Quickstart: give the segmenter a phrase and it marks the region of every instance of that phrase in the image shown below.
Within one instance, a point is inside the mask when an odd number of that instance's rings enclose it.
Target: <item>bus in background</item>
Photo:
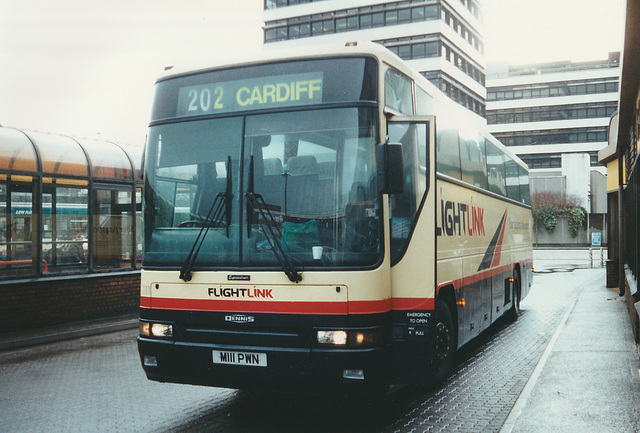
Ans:
[[[532,281],[532,226],[527,166],[485,131],[482,119],[457,105],[391,52],[376,44],[360,43],[337,47],[309,47],[303,52],[270,52],[268,57],[184,72],[172,71],[157,81],[145,157],[144,226],[139,347],[141,363],[150,380],[249,389],[276,389],[297,392],[378,391],[395,384],[441,384],[447,377],[455,351],[505,314],[517,320],[520,301],[526,296]]]

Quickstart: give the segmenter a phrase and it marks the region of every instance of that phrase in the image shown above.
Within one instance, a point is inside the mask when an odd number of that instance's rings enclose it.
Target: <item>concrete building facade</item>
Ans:
[[[561,154],[585,153],[589,155],[591,167],[599,167],[597,152],[607,145],[607,133],[610,119],[616,110],[619,92],[620,53],[610,53],[609,58],[603,61],[583,62],[559,62],[515,67],[506,65],[490,64],[487,70],[487,121],[491,132],[504,144],[511,147],[532,169],[549,169],[562,168]]]

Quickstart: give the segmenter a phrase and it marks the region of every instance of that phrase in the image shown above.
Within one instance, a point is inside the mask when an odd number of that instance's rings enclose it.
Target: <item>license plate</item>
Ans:
[[[267,354],[265,353],[248,352],[224,351],[213,350],[213,363],[216,364],[250,366],[267,367]]]

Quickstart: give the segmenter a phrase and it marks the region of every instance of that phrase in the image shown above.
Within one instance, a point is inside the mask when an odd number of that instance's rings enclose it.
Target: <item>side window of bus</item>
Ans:
[[[520,193],[519,178],[518,165],[512,158],[505,154],[506,187],[507,196],[512,199],[520,202]]]
[[[417,115],[430,115],[434,114],[434,108],[433,106],[434,100],[432,96],[422,89],[416,86],[416,95]]]
[[[479,137],[475,131],[471,130],[461,130],[460,139],[460,156],[461,162],[462,180],[468,183],[487,190],[487,173],[485,145],[483,137]]]
[[[404,193],[390,196],[391,222],[391,254],[392,264],[396,263],[401,257],[405,251],[412,228],[424,195],[429,188],[428,181],[427,141],[428,133],[427,124],[423,123],[394,122],[389,124],[388,133],[391,142],[397,142],[402,143],[404,168]]]
[[[505,167],[504,160],[504,155],[499,148],[489,141],[486,141],[487,162],[488,178],[488,187],[489,191],[505,196],[506,196]]]
[[[437,145],[436,149],[437,157],[437,171],[457,179],[461,179],[460,155],[460,151],[458,139],[458,130],[454,128],[444,128],[438,129],[437,138]]]
[[[520,198],[521,202],[525,204],[530,205],[530,197],[529,180],[528,173],[526,169],[518,165],[519,180],[520,194]]]
[[[412,80],[394,69],[390,69],[386,71],[385,80],[385,106],[400,114],[413,115],[412,87]]]

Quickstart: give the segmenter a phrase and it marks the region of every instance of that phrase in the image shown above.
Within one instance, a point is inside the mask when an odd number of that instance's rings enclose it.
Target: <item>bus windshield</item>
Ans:
[[[376,108],[362,107],[317,109],[194,120],[151,126],[148,137],[145,173],[146,186],[144,199],[145,227],[143,266],[179,268],[184,264],[198,236],[204,236],[192,269],[281,268],[273,237],[281,245],[279,249],[296,269],[373,266],[381,260],[383,238],[380,199],[377,191],[375,149],[379,141]],[[250,199],[258,198],[258,206]]]

